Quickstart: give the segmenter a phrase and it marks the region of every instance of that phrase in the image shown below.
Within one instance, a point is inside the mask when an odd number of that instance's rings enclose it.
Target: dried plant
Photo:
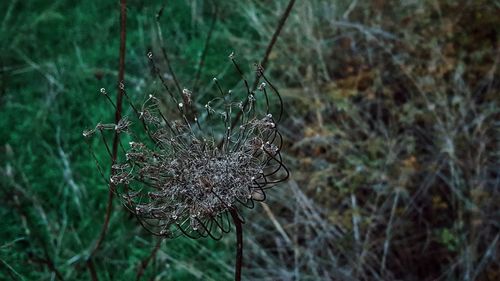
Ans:
[[[251,90],[232,53],[229,57],[245,86],[244,100],[238,100],[232,90],[224,92],[217,79],[213,79],[218,97],[211,100],[198,110],[192,98],[192,92],[186,89],[177,94],[170,90],[150,52],[148,56],[155,72],[161,81],[165,91],[175,105],[177,118],[166,119],[160,98],[151,95],[139,106],[135,106],[128,94],[124,94],[136,116],[146,138],[132,131],[133,122],[125,116],[115,124],[98,124],[94,129],[83,132],[85,137],[101,134],[107,151],[110,151],[103,135],[103,130],[110,130],[118,134],[127,134],[133,139],[128,146],[120,144],[125,161],[113,163],[109,181],[114,193],[118,195],[124,206],[136,216],[145,229],[155,235],[172,238],[183,234],[191,238],[210,237],[217,240],[230,230],[231,218],[236,225],[238,237],[238,248],[241,247],[241,225],[244,221],[238,210],[239,206],[254,207],[254,201],[262,201],[266,198],[264,190],[288,178],[289,172],[283,163],[281,152],[283,142],[278,127],[283,111],[283,105],[279,92],[266,77],[261,66],[257,65],[257,76],[265,81],[255,91]],[[270,112],[273,108],[277,108],[277,117]],[[201,112],[197,117],[187,112]],[[104,89],[100,90],[112,103]],[[216,130],[221,124],[224,130]],[[241,264],[241,248],[238,259]],[[125,88],[122,82],[119,88]],[[279,102],[275,107],[273,101]]]

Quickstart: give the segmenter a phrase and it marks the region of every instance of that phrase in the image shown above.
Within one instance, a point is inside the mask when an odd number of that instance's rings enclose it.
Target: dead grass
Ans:
[[[499,82],[497,70],[499,58],[496,6],[486,1],[469,2],[445,1],[438,3],[391,4],[387,1],[363,2],[353,1],[346,6],[324,1],[306,1],[297,6],[273,56],[268,72],[281,79],[288,110],[287,124],[283,126],[289,145],[288,160],[294,164],[292,180],[272,196],[273,218],[270,222],[257,221],[249,239],[254,246],[250,277],[260,280],[493,280],[499,277],[499,212],[498,109]],[[254,23],[255,30],[263,39],[271,28],[267,20],[284,3],[263,7],[256,3],[244,2],[245,6],[255,5],[253,9],[242,9],[242,17]]]

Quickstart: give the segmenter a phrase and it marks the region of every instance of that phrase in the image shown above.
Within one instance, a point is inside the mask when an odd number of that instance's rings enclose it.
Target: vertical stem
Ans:
[[[124,88],[121,84],[124,82],[125,68],[125,59],[126,37],[126,0],[120,0],[120,35],[119,58],[119,63],[118,82],[117,87],[118,89],[116,101],[115,118],[116,125],[121,118],[122,110],[122,103],[124,92]],[[98,239],[87,260],[87,266],[91,274],[92,280],[97,280],[97,277],[93,263],[92,258],[98,250],[106,235],[109,224],[112,208],[114,189],[115,188],[114,184],[110,182],[109,187],[106,211],[104,222]],[[116,162],[119,142],[119,133],[115,131],[113,142],[110,168]]]
[[[126,0],[120,0],[120,36],[119,59],[118,87],[118,93],[116,103],[115,120],[116,124],[121,119],[122,107],[122,101],[124,93],[124,87],[119,85],[124,82],[125,68],[125,59],[126,37]],[[115,138],[113,142],[113,162],[116,160],[119,134],[115,134]]]
[[[234,223],[236,228],[236,233],[237,243],[236,252],[235,273],[235,281],[241,281],[241,272],[243,261],[243,239],[242,222],[236,210],[237,209],[232,208],[230,212]]]
[[[120,121],[122,112],[122,101],[124,93],[124,88],[121,84],[124,82],[125,64],[126,30],[126,0],[120,0],[120,36],[119,59],[118,88],[118,92],[116,101],[115,122],[116,124]],[[99,239],[94,250],[92,254],[96,252],[103,240],[106,234],[108,228],[110,217],[112,210],[112,201],[115,187],[113,183],[110,182],[108,194],[108,198],[105,219],[101,232]],[[118,149],[119,139],[119,133],[115,132],[112,147],[112,161],[111,168],[116,161]]]

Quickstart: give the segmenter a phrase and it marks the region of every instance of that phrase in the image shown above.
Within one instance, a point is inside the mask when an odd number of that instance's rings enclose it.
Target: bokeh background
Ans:
[[[500,59],[500,2],[495,0],[389,1],[297,0],[270,57],[265,71],[283,95],[287,111],[280,126],[285,139],[284,158],[292,173],[290,180],[270,190],[267,203],[245,212],[243,280],[500,280],[500,149],[500,84],[498,67]],[[103,87],[116,96],[119,31],[119,1],[28,1],[2,0],[0,6],[0,280],[91,280],[86,260],[98,238],[104,219],[108,189],[98,172],[81,132],[100,122],[113,122],[113,109],[98,90]],[[227,88],[240,83],[227,57],[233,50],[250,80],[254,80],[253,63],[260,61],[288,1],[137,1],[128,2],[126,68],[126,85],[129,95],[140,101],[156,82],[145,53],[164,46],[181,86],[194,90],[194,99],[199,105],[216,94],[210,81],[217,76]],[[232,280],[233,272],[235,237],[228,234],[222,241],[178,239],[163,241],[155,252],[158,239],[145,232],[133,217],[115,202],[107,236],[93,260],[99,280],[135,280],[140,264],[152,256],[142,280]],[[102,161],[106,161],[104,147],[97,139],[90,144]],[[159,33],[156,15],[164,4]]]

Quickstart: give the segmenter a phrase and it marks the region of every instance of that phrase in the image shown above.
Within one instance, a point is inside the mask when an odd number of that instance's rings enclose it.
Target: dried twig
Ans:
[[[286,21],[290,14],[293,7],[295,3],[295,0],[290,0],[284,12],[279,21],[275,31],[267,47],[263,58],[260,64],[263,68],[265,68],[267,64],[269,57],[270,54],[277,40]],[[256,89],[257,86],[259,81],[260,76],[258,75],[257,74],[253,84],[253,89]]]
[[[118,92],[116,101],[115,122],[117,123],[121,120],[122,108],[122,101],[124,93],[125,60],[126,36],[126,0],[120,0],[120,35],[119,58],[118,87]],[[106,235],[112,210],[114,191],[114,184],[110,181],[109,186],[108,197],[105,218],[99,237],[87,260],[87,266],[91,274],[92,280],[97,280],[97,277],[93,263],[92,258],[98,250]],[[116,162],[120,135],[119,132],[115,131],[112,148],[112,156],[111,167]],[[110,173],[113,173],[112,168]]]
[[[140,280],[145,270],[151,261],[153,260],[161,246],[161,244],[163,240],[162,238],[159,238],[156,244],[151,253],[146,259],[141,262],[140,266],[136,275],[136,280]]]
[[[291,240],[282,226],[278,221],[275,216],[274,214],[269,207],[265,202],[260,202],[262,207],[264,208],[264,210],[280,234],[288,245],[292,245],[292,241]]]
[[[292,9],[295,3],[295,0],[290,0],[284,12],[279,21],[275,31],[266,49],[266,51],[260,65],[262,69],[266,66],[271,52],[284,25],[291,12]],[[231,125],[231,128],[234,128],[238,123],[242,113],[238,112]],[[252,87],[252,91],[256,89],[260,79],[259,72],[257,74]],[[248,99],[246,99],[244,103],[245,108],[248,104]]]
[[[235,273],[235,281],[240,281],[241,279],[241,271],[243,263],[243,240],[242,221],[238,214],[238,212],[234,209],[233,208],[230,212],[234,223],[236,228],[237,243],[236,252]]]
[[[58,271],[53,262],[48,255],[48,253],[45,253],[46,257],[45,258],[41,258],[35,257],[31,258],[31,261],[45,265],[53,272],[58,280],[63,281],[64,279],[61,273]]]

